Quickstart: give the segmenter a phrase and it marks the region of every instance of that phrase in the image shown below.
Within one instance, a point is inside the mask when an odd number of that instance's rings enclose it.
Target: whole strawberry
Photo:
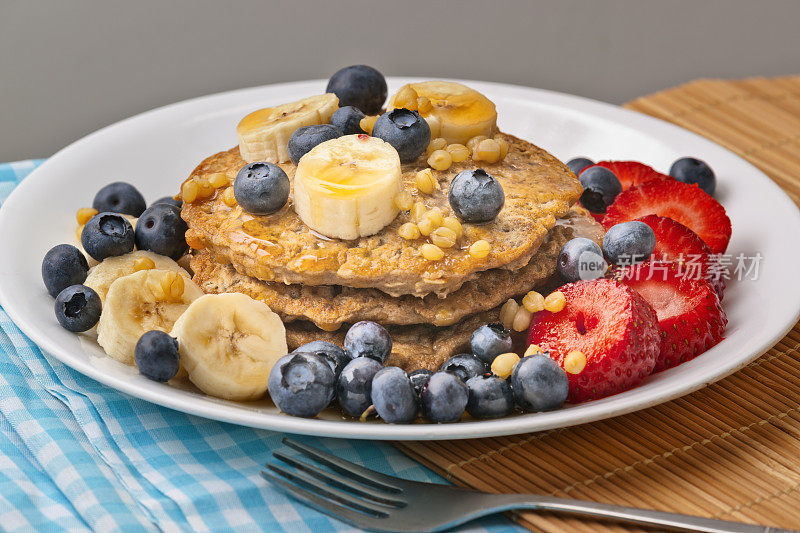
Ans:
[[[655,311],[638,293],[620,282],[610,279],[599,279],[590,281],[581,281],[563,286],[560,290],[567,300],[564,309],[555,313],[544,311],[535,314],[529,329],[528,342],[550,352],[550,356],[567,371],[570,386],[568,401],[574,403],[606,397],[633,387],[652,372],[659,352],[661,334]]]
[[[722,339],[727,321],[727,317],[721,306],[717,293],[707,281],[683,275],[675,264],[644,263],[620,269],[614,273],[615,277],[641,294],[653,307],[657,315],[662,335],[660,354],[657,360],[654,372],[658,372],[692,359],[715,345]]]

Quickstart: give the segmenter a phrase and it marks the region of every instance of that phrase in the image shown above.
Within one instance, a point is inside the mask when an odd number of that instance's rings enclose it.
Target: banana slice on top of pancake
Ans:
[[[387,106],[389,110],[402,107],[417,110],[430,126],[432,138],[443,137],[450,144],[455,143],[466,144],[469,139],[479,135],[492,136],[496,131],[497,112],[494,103],[479,92],[460,83],[441,81],[428,81],[416,83],[411,83],[404,86],[390,98]]]
[[[343,239],[354,239],[375,234],[392,222],[399,212],[394,200],[401,189],[401,165],[398,153],[392,145],[378,138],[361,134],[344,136],[321,143],[312,149],[300,159],[294,177],[294,206],[298,215],[309,228],[327,237]]]
[[[285,163],[290,161],[287,148],[289,138],[299,127],[328,123],[332,115],[338,108],[338,99],[334,93],[325,93],[274,107],[257,110],[244,117],[237,126],[240,153],[243,160],[248,163],[259,161],[275,163]]]

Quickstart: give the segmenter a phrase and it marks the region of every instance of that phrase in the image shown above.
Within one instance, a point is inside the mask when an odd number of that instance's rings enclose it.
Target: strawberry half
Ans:
[[[660,347],[660,333],[656,315],[651,306],[635,291],[618,281],[607,278],[568,284],[559,289],[566,296],[566,306],[559,312],[542,311],[535,314],[528,333],[528,344],[535,344],[544,350],[549,350],[551,356],[563,369],[565,358],[570,351],[579,350],[586,358],[586,365],[579,374],[567,374],[570,386],[568,400],[573,403],[600,398],[620,392],[636,385],[653,370]]]
[[[673,262],[677,264],[679,272],[687,276],[708,281],[722,299],[725,284],[724,280],[720,275],[716,275],[710,263],[711,250],[699,236],[686,226],[669,218],[653,215],[648,215],[638,219],[653,229],[656,239],[656,245],[651,260],[662,262]]]
[[[594,166],[601,166],[610,170],[617,176],[622,186],[623,191],[640,184],[655,180],[672,180],[673,178],[656,171],[652,167],[636,161],[599,161]]]
[[[678,365],[695,357],[715,345],[722,339],[727,322],[727,318],[716,293],[706,281],[681,275],[674,264],[665,264],[643,263],[622,269],[616,273],[619,280],[626,285],[636,290],[655,310],[661,330],[661,340],[660,353],[655,366],[654,373]]]
[[[653,180],[633,187],[619,194],[607,210],[602,222],[603,226],[607,229],[616,224],[633,220],[652,214],[670,218],[686,226],[697,234],[715,254],[725,252],[731,236],[731,222],[722,205],[696,185],[691,185],[673,180]]]

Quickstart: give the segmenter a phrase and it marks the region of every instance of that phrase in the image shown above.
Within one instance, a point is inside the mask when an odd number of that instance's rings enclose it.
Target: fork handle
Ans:
[[[792,533],[791,530],[712,519],[674,513],[604,504],[587,501],[535,495],[512,495],[498,495],[499,503],[509,510],[531,509],[619,522],[656,527],[674,531],[686,531],[710,533]]]

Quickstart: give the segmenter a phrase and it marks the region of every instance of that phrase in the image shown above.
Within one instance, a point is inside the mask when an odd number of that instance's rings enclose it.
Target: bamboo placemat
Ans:
[[[800,529],[800,323],[788,335],[757,361],[735,374],[686,397],[639,412],[591,424],[520,436],[463,441],[396,443],[401,450],[459,484],[491,492],[532,492]],[[764,171],[800,205],[800,76],[736,81],[700,80],[630,102],[626,107],[678,124],[731,149]],[[542,514],[522,513],[513,516],[518,522],[534,531],[561,532],[631,531],[635,529]]]

